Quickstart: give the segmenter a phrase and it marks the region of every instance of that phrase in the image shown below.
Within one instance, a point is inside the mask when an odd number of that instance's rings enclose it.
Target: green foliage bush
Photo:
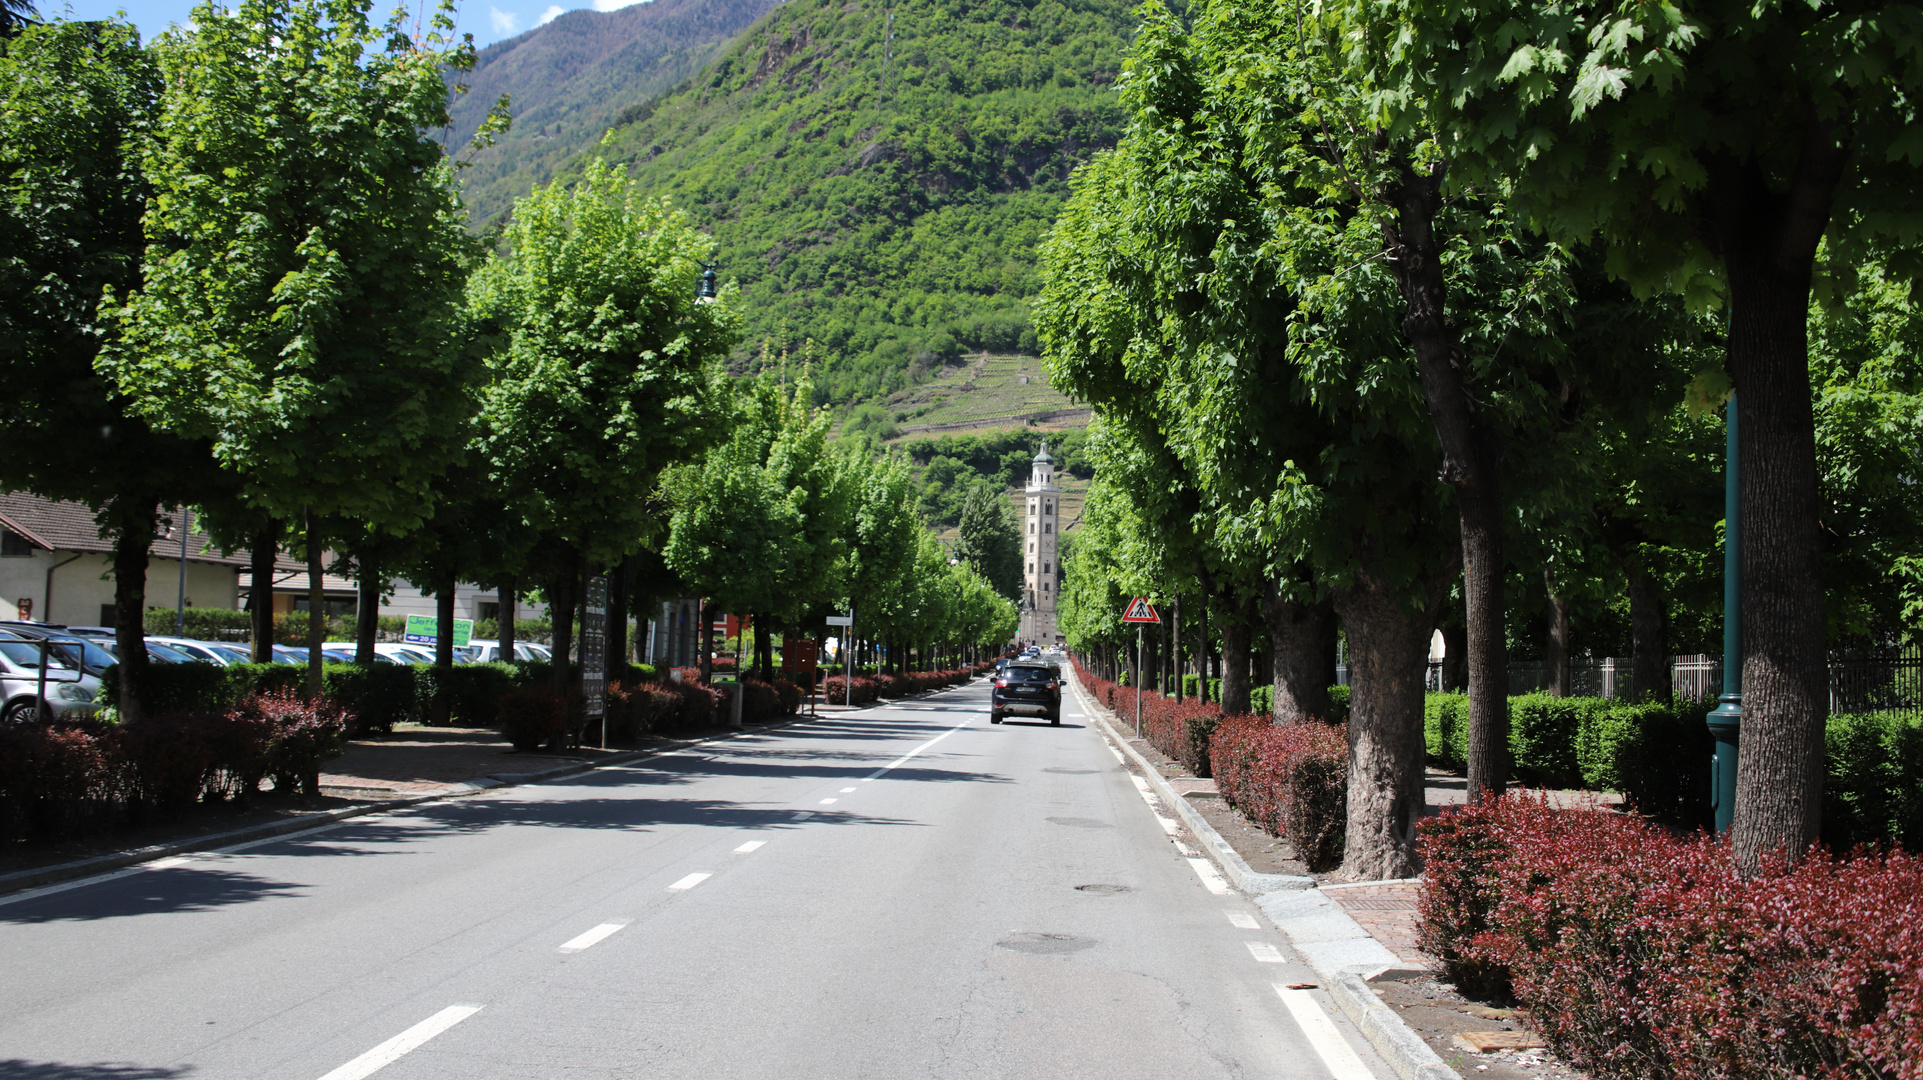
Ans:
[[[1346,724],[1349,716],[1350,688],[1344,684],[1329,687],[1330,714],[1326,719],[1329,723],[1340,726]]]
[[[431,665],[413,665],[411,671],[418,683],[417,694],[424,712],[437,695],[444,692],[449,698],[451,723],[461,726],[487,727],[495,725],[502,698],[518,687],[545,687],[543,680],[528,677],[524,669],[535,666],[500,663],[455,665],[444,672]]]
[[[148,665],[148,685],[143,703],[149,715],[183,712],[211,712],[224,708],[236,701],[239,695],[228,692],[226,670],[211,663],[153,664]],[[120,667],[114,663],[102,673],[99,701],[109,704],[118,703]]]
[[[1426,753],[1430,762],[1444,768],[1460,770],[1466,767],[1468,736],[1468,697],[1461,693],[1430,693],[1425,695],[1424,718],[1424,736]]]
[[[251,635],[252,615],[246,611],[210,608],[187,608],[184,613],[184,632],[180,635],[197,640],[243,642]],[[151,607],[145,611],[145,630],[148,635],[172,636],[176,634],[176,609]]]
[[[1583,784],[1590,789],[1619,791],[1640,812],[1687,829],[1712,824],[1709,802],[1709,768],[1714,745],[1704,720],[1709,706],[1703,702],[1635,703],[1588,698],[1576,699],[1583,714],[1577,738],[1577,752]]]
[[[340,703],[356,720],[355,732],[374,731],[391,732],[397,723],[420,722],[421,716],[415,672],[409,667],[385,664],[360,665],[352,664],[328,664],[323,667],[323,691],[326,696]]]
[[[1887,713],[1841,714],[1830,717],[1826,728],[1827,768],[1822,836],[1832,850],[1844,851],[1858,844],[1898,844],[1910,852],[1923,851],[1923,720]]]
[[[1558,698],[1545,693],[1534,693],[1509,698],[1511,761],[1516,779],[1534,785],[1558,788],[1575,787],[1582,781],[1577,751],[1578,733],[1585,712],[1584,703],[1590,699]]]

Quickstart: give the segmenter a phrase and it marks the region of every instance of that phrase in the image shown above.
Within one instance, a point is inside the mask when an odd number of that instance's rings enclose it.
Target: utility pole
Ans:
[[[1738,410],[1737,394],[1731,391],[1726,408],[1726,440],[1724,608],[1724,643],[1722,669],[1722,690],[1717,708],[1708,714],[1707,725],[1715,741],[1711,796],[1716,832],[1727,833],[1732,825],[1736,791],[1739,741],[1741,718],[1743,648],[1742,637],[1742,598]]]

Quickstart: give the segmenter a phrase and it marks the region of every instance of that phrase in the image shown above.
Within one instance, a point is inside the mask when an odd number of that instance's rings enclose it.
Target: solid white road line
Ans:
[[[1145,780],[1140,776],[1131,773],[1129,777],[1140,793],[1147,797],[1151,795],[1151,789]]]
[[[1226,880],[1222,878],[1211,862],[1205,858],[1194,857],[1185,859],[1211,893],[1218,895],[1228,895],[1232,890]]]
[[[694,887],[711,877],[712,873],[700,872],[689,874],[669,886],[669,890],[686,890]]]
[[[1254,914],[1242,911],[1231,910],[1224,912],[1232,925],[1238,928],[1251,930],[1260,929],[1260,925]]]
[[[560,945],[559,951],[569,953],[582,951],[598,943],[622,929],[629,923],[628,919],[599,925]]]
[[[1375,1080],[1374,1075],[1344,1039],[1318,1001],[1306,990],[1293,990],[1282,984],[1274,984],[1274,988],[1329,1070],[1333,1080]]]
[[[1126,759],[1120,751],[1110,742],[1104,737],[1103,744],[1117,761],[1120,764],[1126,765]]]
[[[1157,813],[1156,817],[1159,823],[1167,834],[1171,836],[1178,836],[1180,829],[1179,823],[1172,819]]]
[[[1264,963],[1285,963],[1285,959],[1273,944],[1266,942],[1251,942],[1244,943],[1251,955],[1256,961]]]
[[[451,1027],[481,1010],[481,1005],[452,1005],[321,1077],[320,1080],[361,1080],[405,1055]]]
[[[734,849],[734,853],[744,854],[752,852],[765,845],[766,841],[757,840],[746,842]]]

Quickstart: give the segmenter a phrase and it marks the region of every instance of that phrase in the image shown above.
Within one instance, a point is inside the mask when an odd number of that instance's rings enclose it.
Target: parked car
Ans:
[[[156,644],[183,655],[189,660],[215,664],[223,667],[235,662],[226,654],[219,650],[212,644],[190,639],[167,636],[148,636],[146,640],[150,649]]]
[[[392,643],[376,643],[375,648],[375,664],[409,665],[424,662],[432,662],[431,655],[423,662],[418,647],[399,646]],[[323,656],[332,662],[337,656],[344,656],[351,663],[358,654],[358,644],[351,642],[323,642]]]
[[[4,704],[0,704],[0,722],[21,723],[31,721],[37,710],[42,645],[38,642],[10,634],[6,640],[0,640],[0,695],[4,695]],[[50,712],[58,718],[87,718],[99,713],[101,684],[98,678],[77,668],[55,648],[50,648],[47,657],[46,701]],[[53,647],[59,644],[58,639],[49,642]]]
[[[165,664],[174,664],[201,661],[200,657],[191,655],[167,644],[163,644],[148,637],[145,641],[148,655],[151,662]],[[109,655],[109,665],[118,662],[118,641],[111,636],[101,637],[86,635],[75,635],[74,640],[83,640],[91,647]],[[93,671],[97,676],[100,671]]]
[[[9,632],[16,638],[49,641],[54,649],[71,665],[96,678],[117,661],[114,653],[101,647],[98,642],[72,634],[62,625],[12,621],[0,622],[0,628]],[[155,658],[164,663],[180,662],[179,654],[169,653]],[[150,648],[150,657],[155,654]]]
[[[470,663],[492,663],[502,660],[500,641],[496,640],[471,640],[468,645],[456,650],[458,655],[464,655]],[[552,652],[543,646],[516,640],[514,647],[516,659],[523,662],[549,660]]]
[[[995,678],[991,692],[990,722],[1000,724],[1010,710],[1020,710],[1025,714],[1037,714],[1047,719],[1054,725],[1060,725],[1061,685],[1057,669],[1045,663],[1029,661],[1017,661],[1007,665]]]

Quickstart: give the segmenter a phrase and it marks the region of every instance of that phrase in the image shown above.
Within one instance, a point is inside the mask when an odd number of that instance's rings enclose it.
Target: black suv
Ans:
[[[1061,684],[1058,670],[1054,666],[1036,661],[1015,661],[1006,665],[996,677],[991,694],[991,723],[1001,723],[1009,710],[1036,710],[1052,724],[1059,725],[1061,713]]]

